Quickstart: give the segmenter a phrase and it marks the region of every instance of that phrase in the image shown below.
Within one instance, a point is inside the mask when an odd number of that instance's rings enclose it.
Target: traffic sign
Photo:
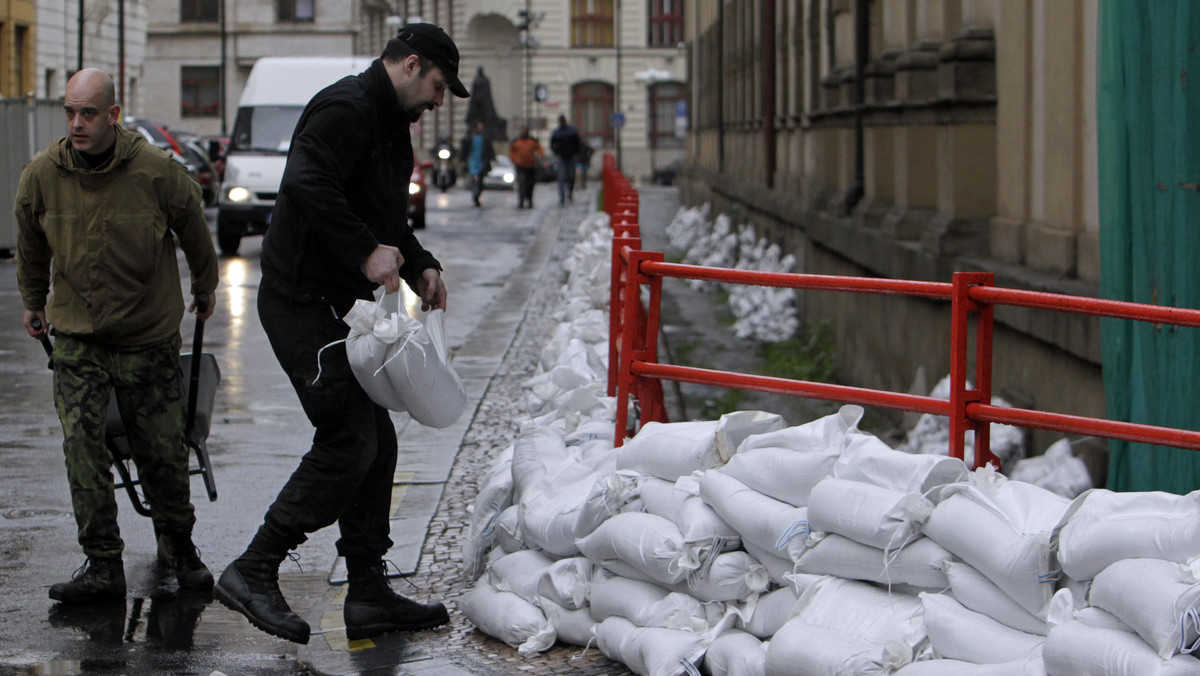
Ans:
[[[611,119],[611,127],[615,129],[619,129],[624,127],[626,119],[624,113],[613,113]]]

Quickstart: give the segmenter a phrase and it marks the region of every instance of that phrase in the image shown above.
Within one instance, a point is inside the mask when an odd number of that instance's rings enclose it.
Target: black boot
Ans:
[[[290,609],[278,586],[278,568],[285,555],[266,555],[254,551],[253,544],[249,550],[227,567],[218,580],[214,589],[214,595],[221,604],[243,615],[256,627],[269,634],[301,644],[307,644],[310,636],[310,626]]]
[[[193,543],[189,533],[172,532],[160,534],[157,539],[159,564],[175,575],[181,589],[192,591],[210,591],[214,583],[213,575],[200,559],[198,550]]]
[[[68,604],[79,604],[123,600],[126,593],[126,582],[121,558],[89,558],[72,576],[71,582],[53,584],[49,590],[49,598]]]
[[[348,578],[349,590],[344,605],[344,615],[347,639],[356,640],[396,631],[415,631],[435,627],[449,622],[448,612],[442,603],[422,604],[396,594],[391,588],[386,578],[383,561],[378,561],[365,565],[348,561]]]

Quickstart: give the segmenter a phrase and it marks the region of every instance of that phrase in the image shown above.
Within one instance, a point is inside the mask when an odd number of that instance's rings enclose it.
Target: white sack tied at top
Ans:
[[[1138,492],[1120,493],[1102,489],[1092,489],[1078,496],[1071,504],[1057,530],[1058,549],[1057,556],[1065,574],[1080,580],[1090,580],[1115,561],[1128,558],[1152,558],[1184,563],[1200,553],[1200,490],[1182,496],[1163,492]]]
[[[356,379],[374,402],[390,410],[407,412],[419,423],[430,427],[445,428],[457,421],[467,408],[467,400],[463,384],[449,362],[444,324],[444,311],[439,309],[427,313],[423,322],[398,311],[398,294],[385,294],[375,301],[358,300],[342,320],[351,328],[345,341],[348,360]]]
[[[1040,618],[1045,617],[1046,606],[1054,592],[1060,573],[1051,546],[1051,533],[1066,511],[1069,502],[1061,496],[1024,482],[1010,481],[989,467],[977,469],[969,483],[947,485],[942,499],[922,527],[926,535],[983,574],[1024,609]]]

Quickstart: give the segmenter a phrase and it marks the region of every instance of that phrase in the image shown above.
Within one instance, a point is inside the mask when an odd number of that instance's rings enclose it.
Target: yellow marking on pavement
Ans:
[[[409,486],[409,482],[415,477],[415,472],[409,471],[397,471],[394,475],[394,480],[393,489],[391,497],[391,512],[390,517],[394,518],[407,492]]]
[[[367,649],[374,648],[375,644],[371,639],[347,640],[344,628],[344,620],[342,612],[338,610],[331,610],[323,613],[320,623],[322,635],[326,640],[328,646],[332,651],[350,652]]]

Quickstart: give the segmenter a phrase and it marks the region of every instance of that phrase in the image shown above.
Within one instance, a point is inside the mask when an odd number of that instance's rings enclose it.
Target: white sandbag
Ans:
[[[496,545],[496,526],[501,512],[512,504],[513,487],[511,466],[514,453],[514,445],[510,444],[494,459],[482,481],[470,509],[471,518],[467,533],[461,545],[464,576],[474,581],[483,573],[483,562],[487,552]]]
[[[537,594],[569,610],[575,610],[586,606],[590,585],[594,570],[594,564],[585,557],[580,556],[561,559],[552,563],[540,576],[537,582]]]
[[[808,513],[809,525],[812,530],[835,533],[872,547],[890,550],[902,547],[918,537],[921,525],[933,510],[933,503],[918,493],[900,491],[864,482],[828,477],[814,487],[809,498]]]
[[[831,476],[839,479],[862,482],[904,493],[926,494],[933,488],[947,484],[965,482],[970,473],[966,465],[956,458],[904,453],[893,449],[875,436],[860,432],[854,432],[847,435],[847,443],[831,472]]]
[[[1090,580],[1116,560],[1134,558],[1153,558],[1183,563],[1200,554],[1200,491],[1195,491],[1183,496],[1162,492],[1139,492],[1119,493],[1103,489],[1092,489],[1082,494],[1072,502],[1058,531],[1058,559],[1065,574],[1080,580]]]
[[[1157,559],[1125,559],[1108,566],[1095,577],[1088,596],[1090,604],[1107,611],[1130,627],[1164,659],[1178,653],[1193,653],[1200,645],[1200,559],[1188,565]]]
[[[739,617],[734,626],[747,632],[760,639],[768,639],[776,633],[790,618],[794,607],[799,596],[789,585],[769,592],[759,597],[748,617]]]
[[[588,608],[569,609],[543,597],[538,597],[535,604],[544,614],[554,628],[558,642],[579,646],[588,646],[594,637],[594,630],[596,623],[592,617]]]
[[[806,549],[805,539],[809,532],[808,508],[795,507],[769,497],[751,489],[732,477],[717,471],[709,471],[699,474],[699,488],[702,499],[728,524],[742,537],[744,547],[747,542],[758,548],[787,558],[794,562]]]
[[[785,448],[802,453],[821,453],[831,450],[838,454],[845,446],[845,436],[856,428],[864,413],[864,409],[857,405],[844,405],[835,413],[804,424],[749,436],[737,447],[736,453],[742,453],[761,448]]]
[[[902,647],[898,645],[896,654],[889,653],[887,647],[849,633],[825,627],[809,625],[794,618],[782,627],[768,643],[764,664],[764,676],[832,676],[889,674],[896,668],[911,661],[911,657],[904,657]]]
[[[1035,616],[1023,608],[985,576],[968,564],[959,562],[948,562],[945,569],[952,595],[965,607],[985,615],[1009,627],[1028,633],[1044,636],[1049,630],[1046,621]]]
[[[824,576],[802,594],[794,609],[793,618],[780,628],[768,644],[765,673],[772,676],[868,674],[886,673],[913,661],[917,647],[926,641],[920,600],[915,597],[888,593],[869,584]]]
[[[594,576],[588,607],[596,623],[614,615],[626,618],[638,626],[670,628],[696,632],[706,631],[722,614],[723,608],[713,607],[712,611],[698,600],[686,594],[670,591],[654,583],[622,577],[599,569]]]
[[[810,492],[817,482],[828,476],[840,452],[839,447],[832,447],[808,451],[798,451],[781,447],[760,447],[738,452],[723,466],[717,470],[737,479],[749,487],[763,494],[796,507],[807,506]]]
[[[949,584],[945,571],[945,564],[954,559],[952,554],[927,537],[919,537],[902,548],[889,552],[857,542],[846,537],[832,533],[819,535],[815,533],[809,539],[810,548],[796,561],[795,571],[820,575],[834,575],[842,578],[868,581],[884,584],[905,584],[928,589],[943,589]]]
[[[612,517],[603,523],[590,534],[577,540],[577,548],[593,562],[621,575],[643,579],[666,585],[675,585],[700,566],[697,550],[684,542],[677,526],[666,518],[644,513],[623,513]]]
[[[667,518],[678,526],[685,542],[714,552],[735,550],[740,547],[741,541],[739,534],[716,513],[698,494],[698,485],[692,477],[681,477],[677,482],[671,482],[655,477],[643,475],[637,482],[637,494],[641,499],[641,506],[645,512]]]
[[[1038,650],[1035,654],[1023,659],[997,664],[975,664],[965,661],[949,659],[938,659],[919,661],[908,665],[895,672],[895,676],[1047,676],[1040,653]]]
[[[603,654],[611,659],[622,663],[635,673],[644,676],[677,676],[681,674],[699,675],[697,666],[704,654],[708,642],[703,634],[670,629],[653,627],[645,628],[636,626],[624,617],[612,616],[599,623],[596,628],[597,645]]]
[[[608,474],[598,473],[583,462],[566,465],[553,480],[523,490],[519,501],[522,538],[556,557],[569,557],[578,553],[575,544],[577,539],[590,533],[611,515],[607,505],[611,499],[605,478]]]
[[[716,448],[717,421],[698,421],[671,423],[660,423],[651,421],[643,425],[636,435],[620,446],[616,469],[633,469],[645,474],[673,482],[680,477],[701,469],[717,466],[722,462]]]
[[[744,440],[752,436],[773,432],[787,427],[781,415],[760,411],[736,411],[721,415],[718,421],[715,437],[715,447],[722,463],[728,461],[735,453]]]
[[[1068,502],[1065,498],[1027,483],[1009,481],[989,467],[977,470],[970,483],[949,485],[944,489],[949,495],[941,500],[923,527],[925,534],[983,574],[1028,612],[1044,619],[1046,606],[1054,592],[1059,573],[1051,548],[1051,533],[1067,508]]]
[[[486,574],[487,582],[497,590],[513,592],[532,603],[537,598],[540,579],[554,561],[544,553],[536,550],[525,550],[507,554],[488,564]]]
[[[690,575],[684,581],[672,586],[673,590],[689,594],[703,602],[720,602],[735,601],[764,592],[769,587],[769,576],[765,567],[744,551],[732,551],[718,554],[705,563],[704,567]]]
[[[568,451],[562,434],[545,426],[531,426],[524,428],[513,443],[514,450],[511,465],[513,492],[513,503],[519,502],[525,491],[539,489],[552,482],[554,478],[568,468],[578,467],[577,472],[580,477],[591,472],[586,468],[579,467],[574,454]]]
[[[728,629],[715,638],[708,647],[703,662],[704,672],[711,676],[763,676],[765,667],[766,645],[758,638],[746,632],[735,629]]]
[[[940,594],[920,594],[924,611],[924,623],[935,657],[955,659],[978,664],[1000,663],[1023,660],[1037,651],[1043,640],[1042,636],[1022,632],[1003,625],[987,616],[968,609],[949,596]]]
[[[496,521],[495,536],[496,546],[505,553],[511,553],[525,549],[532,548],[532,545],[524,540],[520,530],[519,505],[512,505],[501,511]]]
[[[458,600],[458,606],[464,616],[479,630],[517,649],[520,654],[526,655],[544,651],[552,646],[556,639],[555,629],[540,608],[511,592],[497,590],[485,581],[480,579],[474,587]]]
[[[780,555],[774,550],[769,550],[759,547],[748,541],[743,541],[742,545],[744,550],[766,569],[770,581],[776,585],[786,585],[787,576],[792,574],[794,569],[794,562],[789,558]]]
[[[347,357],[355,377],[375,403],[395,411],[406,411],[420,424],[437,428],[449,427],[466,411],[467,401],[463,384],[449,362],[444,323],[444,311],[437,309],[426,314],[423,323],[398,310],[397,294],[386,294],[375,302],[358,300],[343,319],[350,328],[346,342]]]
[[[1071,453],[1071,442],[1067,439],[1061,439],[1050,446],[1042,455],[1026,458],[1019,461],[1006,473],[1011,480],[1028,482],[1070,499],[1074,498],[1092,487],[1092,480],[1086,464]]]
[[[1200,661],[1189,655],[1177,655],[1165,661],[1144,641],[1136,634],[1113,629],[1090,627],[1079,621],[1073,621],[1051,628],[1043,647],[1043,656],[1046,672],[1049,676],[1189,676],[1200,676]]]

